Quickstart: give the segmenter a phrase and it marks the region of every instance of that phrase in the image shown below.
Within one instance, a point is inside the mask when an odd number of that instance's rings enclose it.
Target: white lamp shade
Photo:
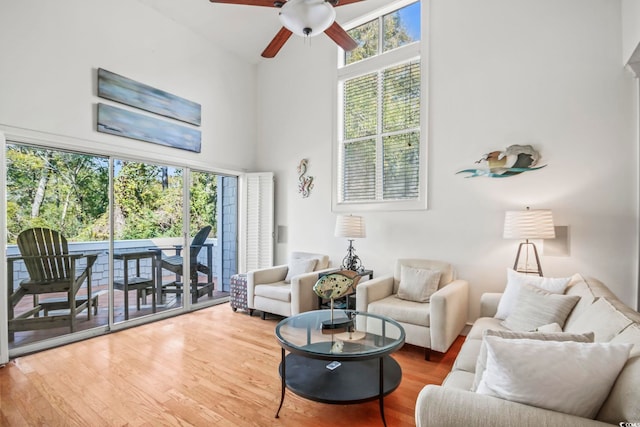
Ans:
[[[553,219],[551,210],[527,210],[518,211],[507,211],[505,215],[504,228],[504,233],[503,237],[506,239],[551,239],[555,238],[555,232]]]
[[[288,0],[282,7],[279,16],[283,26],[299,36],[315,36],[321,34],[332,25],[335,20],[336,13],[332,5],[324,0]]]
[[[366,234],[364,218],[360,216],[348,215],[338,215],[336,220],[335,235],[337,237],[358,238],[362,238],[366,237]]]

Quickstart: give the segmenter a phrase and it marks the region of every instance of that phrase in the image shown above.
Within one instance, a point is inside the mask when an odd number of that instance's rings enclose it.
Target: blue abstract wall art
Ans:
[[[185,126],[109,105],[98,103],[98,111],[97,128],[98,132],[111,134],[196,152],[201,152],[201,131]]]
[[[164,91],[130,79],[106,70],[98,68],[98,96],[107,99],[157,114],[199,126],[201,125],[201,105]]]

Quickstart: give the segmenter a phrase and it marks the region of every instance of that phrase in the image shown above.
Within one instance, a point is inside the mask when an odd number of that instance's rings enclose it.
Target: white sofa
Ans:
[[[455,272],[449,263],[438,261],[419,259],[399,259],[396,263],[394,275],[385,276],[359,283],[356,289],[356,307],[358,311],[372,313],[387,316],[399,322],[405,330],[406,336],[405,342],[425,348],[425,359],[429,359],[431,350],[445,353],[466,325],[468,314],[468,301],[469,285],[466,280],[455,280]],[[404,300],[397,297],[401,275],[401,269],[403,265],[419,269],[437,270],[441,272],[438,290],[431,295],[429,302],[422,303]]]
[[[263,320],[266,313],[274,314],[287,317],[318,308],[318,299],[313,291],[313,287],[318,279],[319,273],[326,270],[330,264],[328,255],[305,252],[292,252],[288,264],[250,271],[247,274],[247,302],[250,315],[255,310],[260,310]],[[315,262],[309,271],[298,274],[297,270],[304,261],[315,260]],[[293,275],[288,274],[291,268]]]
[[[630,423],[640,423],[640,314],[621,303],[605,285],[595,279],[585,278],[576,274],[571,279],[564,294],[579,296],[579,300],[567,318],[564,327],[564,331],[579,333],[595,332],[595,342],[629,343],[634,345],[627,361],[594,419],[590,419],[519,403],[471,391],[475,376],[476,363],[482,346],[483,331],[490,329],[499,331],[506,330],[499,319],[494,317],[502,294],[483,294],[481,301],[481,317],[473,325],[450,372],[441,386],[426,385],[417,398],[415,413],[417,427],[434,426],[442,427],[477,426],[507,427],[572,426],[578,427]]]

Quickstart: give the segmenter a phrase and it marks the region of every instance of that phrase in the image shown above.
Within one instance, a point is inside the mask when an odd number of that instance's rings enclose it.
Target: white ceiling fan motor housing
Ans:
[[[332,5],[324,0],[289,0],[282,6],[279,17],[284,26],[295,34],[303,37],[319,35],[332,25],[335,20],[336,13]]]

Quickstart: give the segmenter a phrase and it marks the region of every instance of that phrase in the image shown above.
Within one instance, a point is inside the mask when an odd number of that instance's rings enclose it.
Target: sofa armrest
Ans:
[[[503,294],[501,293],[482,293],[480,304],[481,304],[480,311],[480,317],[494,317],[497,312],[498,305],[501,298]]]
[[[320,274],[335,270],[335,268],[324,269],[299,275],[292,278],[291,283],[291,315],[296,315],[301,313],[318,309],[318,298],[313,289],[314,286],[319,278]]]
[[[528,427],[551,426],[576,427],[603,427],[612,425],[593,420],[539,408],[480,394],[465,390],[431,385],[426,385],[418,395],[415,412],[416,427],[436,426],[441,427],[484,427],[488,426],[497,427]]]
[[[247,274],[247,300],[248,308],[253,309],[255,308],[254,301],[254,290],[255,286],[261,284],[278,282],[284,280],[288,271],[288,265],[280,265],[272,267],[250,271]]]
[[[454,280],[431,295],[430,300],[430,321],[431,349],[440,352],[446,352],[458,336],[465,326],[468,318],[468,305],[469,285],[466,280]]]
[[[388,276],[383,276],[359,283],[356,287],[356,307],[357,311],[364,312],[368,312],[368,306],[371,302],[382,299],[393,294],[393,284],[394,278],[390,275]]]

